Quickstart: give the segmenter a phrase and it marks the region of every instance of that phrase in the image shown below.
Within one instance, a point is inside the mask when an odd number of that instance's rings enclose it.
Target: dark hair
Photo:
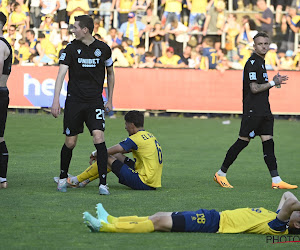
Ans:
[[[133,111],[130,111],[126,113],[124,118],[126,122],[132,123],[138,128],[140,128],[144,126],[144,115],[140,112],[136,110],[131,110]]]
[[[256,38],[261,37],[269,38],[269,35],[267,33],[263,32],[259,32],[253,37],[253,41],[255,41]]]
[[[26,33],[32,33],[30,34],[35,36],[35,32],[34,31],[30,29],[31,30],[27,30]]]
[[[88,15],[80,15],[82,16],[77,16],[75,17],[75,21],[78,21],[79,23],[80,28],[84,28],[86,27],[88,29],[90,34],[92,34],[94,29],[94,22],[92,18]]]
[[[254,20],[253,19],[249,19],[248,21],[250,29],[251,30],[256,30],[257,25],[256,24]]]
[[[148,51],[146,52],[145,53],[145,57],[153,57],[154,56],[152,52]]]
[[[4,13],[2,12],[0,12],[0,24],[1,22],[3,27],[6,23],[7,19]]]

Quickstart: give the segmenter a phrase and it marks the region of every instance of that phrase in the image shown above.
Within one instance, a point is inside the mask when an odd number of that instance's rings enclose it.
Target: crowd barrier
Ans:
[[[240,114],[242,111],[242,71],[229,70],[222,73],[215,70],[207,71],[203,71],[192,69],[144,69],[122,68],[115,68],[115,75],[116,79],[113,103],[115,110],[129,110],[133,109],[144,110],[161,110],[169,112],[217,113],[225,113]],[[57,66],[46,67],[20,66],[13,66],[11,75],[8,82],[8,86],[10,93],[10,108],[30,108],[51,107],[56,77],[58,70]],[[287,74],[289,77],[288,83],[280,88],[273,88],[270,92],[270,96],[271,108],[274,114],[289,114],[300,115],[300,101],[299,97],[300,87],[299,83],[300,71],[282,71],[281,74]],[[67,78],[61,91],[60,102],[63,107],[67,89]],[[278,72],[269,71],[269,80]]]

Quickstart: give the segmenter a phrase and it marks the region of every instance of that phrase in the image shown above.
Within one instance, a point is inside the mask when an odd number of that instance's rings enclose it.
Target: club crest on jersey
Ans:
[[[96,57],[100,57],[102,54],[102,53],[100,49],[96,49],[94,53],[94,54]]]
[[[253,65],[255,61],[256,60],[250,60],[251,64]]]
[[[79,49],[77,51],[79,55],[81,53],[81,49]]]

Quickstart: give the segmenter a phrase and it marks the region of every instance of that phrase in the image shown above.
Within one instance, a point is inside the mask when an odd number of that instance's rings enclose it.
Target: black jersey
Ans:
[[[5,75],[10,75],[11,71],[12,61],[12,49],[10,45],[6,39],[2,37],[0,37],[0,40],[4,42],[7,46],[9,48],[10,52],[9,56],[4,61],[3,69],[2,74]]]
[[[243,74],[243,114],[246,115],[261,116],[270,115],[271,113],[269,101],[269,90],[268,90],[255,94],[251,93],[250,84],[251,82],[255,82],[259,84],[265,84],[269,81],[265,66],[265,62],[263,58],[259,56],[255,53],[253,53],[246,63]]]
[[[109,46],[103,42],[96,39],[93,43],[88,46],[81,42],[82,41],[74,40],[68,44],[62,53],[59,59],[59,64],[64,64],[69,66],[69,72],[68,93],[67,97],[71,100],[81,101],[86,102],[91,102],[95,101],[102,99],[103,84],[105,77],[105,67],[109,67],[113,65],[111,57],[111,50]]]

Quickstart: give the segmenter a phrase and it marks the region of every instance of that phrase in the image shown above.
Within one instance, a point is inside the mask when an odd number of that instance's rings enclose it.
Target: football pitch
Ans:
[[[180,117],[145,117],[145,128],[156,136],[163,149],[163,169],[162,188],[155,191],[134,191],[118,183],[117,179],[111,172],[108,177],[111,196],[98,196],[98,181],[94,181],[84,188],[78,189],[68,189],[67,193],[57,193],[53,177],[58,176],[60,151],[64,141],[62,130],[62,114],[57,120],[47,114],[21,114],[9,113],[5,137],[9,152],[8,189],[0,189],[0,249],[144,249],[253,249],[272,248],[299,249],[300,243],[289,243],[273,244],[265,235],[188,233],[117,234],[109,233],[91,233],[83,223],[82,214],[86,210],[95,215],[95,205],[100,201],[110,214],[117,216],[137,215],[144,216],[160,211],[175,211],[196,210],[200,208],[222,210],[244,207],[264,207],[275,212],[284,190],[272,190],[270,177],[263,159],[262,146],[259,138],[255,138],[241,154],[228,172],[227,178],[234,189],[223,189],[213,181],[213,175],[219,169],[227,150],[237,138],[240,124],[240,118],[229,118],[230,124],[221,124],[226,118],[196,119]],[[299,177],[300,147],[299,138],[300,122],[276,119],[274,131],[275,150],[280,177],[288,183],[300,185]],[[69,172],[75,175],[81,173],[89,164],[89,155],[94,149],[91,137],[86,127],[84,133],[80,135],[72,159]],[[124,118],[120,115],[115,119],[106,119],[105,143],[109,147],[118,143],[128,136],[124,126]],[[300,198],[300,190],[296,189],[293,193]]]

